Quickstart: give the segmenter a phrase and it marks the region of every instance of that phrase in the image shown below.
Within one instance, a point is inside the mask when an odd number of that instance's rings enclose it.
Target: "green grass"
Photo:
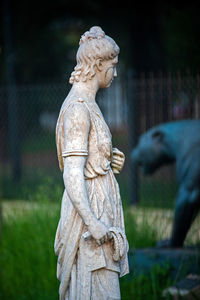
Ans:
[[[54,239],[59,216],[60,204],[50,203],[19,201],[7,201],[3,203],[3,215],[4,219],[0,247],[0,299],[3,300],[45,300],[58,299],[58,289],[59,283],[56,278],[56,259],[53,248]],[[133,300],[158,299],[162,288],[168,284],[169,276],[169,270],[157,267],[152,272],[150,276],[139,276],[130,280],[128,276],[123,277],[120,281],[121,286],[122,300]],[[126,231],[129,242],[131,248],[152,247],[155,243],[158,235],[156,228],[149,226],[149,223],[141,210],[136,211],[127,206],[124,210],[126,226]],[[140,216],[143,218],[139,221],[136,216]],[[159,282],[163,282],[162,286]]]
[[[132,210],[129,206],[125,206],[124,212],[124,216],[126,229],[126,233],[129,243],[129,247],[133,249],[136,248],[140,248],[151,247],[155,245],[158,238],[158,228],[153,227],[148,224],[154,221],[146,218],[147,215],[144,212],[137,209]],[[139,220],[139,216],[141,216],[141,220]]]
[[[120,284],[121,294],[122,300],[158,300],[162,299],[162,294],[163,290],[171,284],[170,273],[170,268],[167,264],[166,267],[160,267],[159,265],[155,265],[155,266],[150,272],[148,275],[140,275],[136,277],[134,277],[130,280],[127,279],[126,276],[120,279]]]
[[[18,204],[16,208],[14,205],[10,211],[7,208],[6,217],[4,214],[4,220],[0,248],[1,255],[0,258],[0,299],[5,300],[33,300],[37,299],[42,300],[48,299],[49,300],[58,299],[58,282],[55,275],[56,258],[54,254],[53,243],[56,227],[58,221],[59,211],[58,206],[53,204],[49,205],[36,204],[27,206],[23,206],[23,202]]]
[[[0,300],[53,300],[58,299],[59,282],[56,278],[56,265],[57,261],[54,252],[53,245],[60,212],[60,203],[47,202],[47,200],[43,203],[39,198],[43,194],[43,190],[38,196],[38,201],[3,201],[3,228],[1,232],[0,247]],[[173,212],[170,210],[136,208],[125,205],[124,212],[126,232],[130,248],[134,249],[150,247],[154,247],[157,240],[170,232]],[[166,266],[157,265],[147,274],[134,276],[134,269],[130,271],[132,273],[121,278],[120,281],[122,300],[157,300],[161,299],[161,294],[163,290],[171,284],[170,273],[170,266],[166,264]],[[191,242],[195,235],[195,230],[197,230],[196,235],[198,239],[200,217],[194,225],[194,230],[189,233],[188,241]]]

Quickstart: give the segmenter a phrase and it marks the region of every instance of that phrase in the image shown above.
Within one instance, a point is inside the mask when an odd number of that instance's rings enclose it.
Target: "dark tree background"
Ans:
[[[49,0],[0,0],[0,87],[7,85],[7,95],[0,98],[0,138],[4,145],[9,145],[11,150],[1,147],[5,153],[9,152],[12,160],[14,178],[20,178],[21,168],[20,155],[21,133],[20,126],[26,128],[35,128],[43,102],[38,102],[29,99],[29,106],[23,105],[23,110],[34,110],[34,124],[28,120],[21,122],[24,118],[20,114],[20,106],[24,103],[18,101],[18,86],[24,84],[65,83],[67,87],[69,77],[75,65],[75,57],[81,35],[93,25],[98,25],[117,42],[121,49],[119,62],[121,68],[120,73],[126,72],[123,77],[128,74],[135,77],[140,76],[141,71],[146,72],[155,71],[172,72],[189,70],[193,73],[200,70],[200,21],[196,2],[192,1],[185,3],[184,2],[161,0],[130,2],[125,0],[118,3],[110,0],[95,1],[91,0],[59,0],[55,1]],[[133,120],[137,120],[137,108],[135,110]],[[133,123],[132,128],[138,129]]]
[[[135,76],[141,71],[172,70],[184,70],[189,69],[193,71],[199,70],[200,62],[200,56],[199,52],[200,46],[200,20],[198,14],[197,4],[191,1],[186,3],[173,1],[151,1],[147,3],[143,1],[133,2],[123,1],[118,4],[110,0],[94,1],[90,0],[84,1],[73,1],[59,0],[55,1],[23,0],[1,0],[0,54],[0,84],[4,84],[6,80],[5,71],[6,48],[4,35],[11,35],[13,43],[13,52],[15,72],[15,79],[17,83],[65,82],[75,63],[75,55],[80,35],[94,25],[100,25],[107,34],[112,36],[117,42],[121,49],[120,59],[125,67],[131,67]],[[5,31],[5,18],[9,14],[12,22],[10,32]],[[3,2],[8,4],[8,10],[4,9]]]

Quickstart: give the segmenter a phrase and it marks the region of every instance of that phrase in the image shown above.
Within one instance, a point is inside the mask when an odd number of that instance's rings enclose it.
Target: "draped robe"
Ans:
[[[90,102],[84,99],[66,99],[62,106],[57,123],[56,135],[57,150],[59,165],[62,172],[64,168],[64,157],[71,156],[82,155],[87,157],[84,173],[85,181],[89,200],[89,204],[96,218],[103,222],[107,227],[118,227],[125,232],[123,212],[118,184],[111,168],[112,154],[112,137],[110,131],[96,102]],[[113,261],[113,241],[109,241],[99,246],[94,239],[85,241],[82,236],[87,230],[85,224],[73,205],[66,189],[65,189],[62,200],[60,220],[57,229],[55,240],[55,252],[58,257],[57,268],[57,276],[60,281],[60,289],[59,287],[60,300],[120,299],[118,277],[129,273],[127,254],[119,261]],[[72,112],[76,107],[78,102],[80,120],[82,115],[87,110],[90,120],[90,129],[87,144],[83,144],[74,146],[73,141],[73,136],[67,137],[67,142],[64,132],[64,121],[70,109]],[[111,286],[109,280],[116,281],[116,288],[112,290],[112,284]],[[74,121],[79,123],[79,117]]]

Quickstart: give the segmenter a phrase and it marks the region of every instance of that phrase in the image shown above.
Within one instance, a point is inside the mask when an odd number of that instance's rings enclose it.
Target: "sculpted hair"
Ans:
[[[79,48],[77,52],[76,58],[77,64],[74,69],[74,70],[71,74],[69,81],[72,85],[76,81],[80,81],[80,80],[84,81],[84,82],[96,75],[96,65],[99,60],[109,60],[114,58],[118,55],[120,50],[118,46],[113,39],[106,35],[102,29],[98,26],[94,26],[88,31],[84,33],[81,37],[79,44]]]

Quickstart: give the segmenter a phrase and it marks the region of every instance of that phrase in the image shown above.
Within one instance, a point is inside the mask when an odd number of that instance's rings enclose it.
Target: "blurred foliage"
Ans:
[[[24,174],[20,181],[20,185],[18,182],[13,182],[9,170],[5,173],[1,181],[2,198],[8,200],[20,200],[18,199],[26,200],[27,202],[31,201],[58,202],[61,200],[64,187],[61,173],[51,169],[51,173],[49,170],[49,176],[47,169],[45,172],[39,168],[34,168],[34,172],[30,174],[30,172],[24,172]]]
[[[37,127],[35,126],[33,127],[32,128],[32,133],[30,134],[22,141],[21,148],[22,153],[35,153],[39,152],[40,153],[44,151],[54,151],[56,156],[56,150],[55,133],[50,131],[51,132],[47,132],[44,130],[37,130]],[[30,131],[29,134],[31,132],[31,128],[30,127]]]
[[[59,0],[55,3],[54,1],[27,1],[21,0],[16,2],[11,0],[11,8],[10,12],[13,19],[12,33],[14,44],[14,50],[16,73],[16,82],[21,83],[52,82],[53,81],[65,82],[73,69],[75,64],[75,56],[78,46],[80,36],[93,25],[98,25],[102,26],[106,33],[112,36],[119,45],[121,49],[120,57],[127,68],[131,66],[134,72],[156,70],[162,69],[166,70],[183,69],[187,68],[196,70],[200,68],[199,41],[200,26],[197,7],[194,1],[179,4],[175,2],[163,1],[155,1],[145,4],[126,2],[115,4],[110,1],[104,1],[96,2],[88,0],[84,2],[81,1],[71,2]],[[5,81],[5,54],[3,36],[3,26],[0,26],[0,74],[2,79],[1,83]]]
[[[61,198],[62,200],[62,196],[64,189],[64,188],[61,184],[57,183],[55,183],[54,178],[50,177],[47,177],[43,178],[43,180],[37,187],[35,191],[30,197],[33,200],[37,202],[46,203],[55,203],[60,202]]]
[[[58,29],[56,28],[56,24],[52,24],[38,31],[36,36],[29,36],[24,39],[23,42],[16,45],[16,77],[18,82],[28,83],[45,82],[57,82],[58,77],[60,73],[60,81],[65,81],[69,75],[75,62],[75,47],[78,43],[78,37],[77,33],[70,30]]]
[[[192,3],[188,6],[183,3],[181,6],[175,4],[171,6],[166,6],[161,15],[161,23],[163,35],[162,36],[165,52],[166,62],[167,68],[173,71],[180,70],[185,70],[189,69],[193,71],[199,71],[200,65],[200,54],[199,56],[200,40],[199,38],[200,34],[200,24],[197,7]]]
[[[58,299],[58,282],[55,275],[56,273],[56,259],[53,248],[53,242],[59,214],[57,206],[53,205],[49,207],[45,205],[35,206],[34,205],[24,208],[22,203],[20,206],[20,212],[15,207],[7,215],[4,222],[0,248],[1,250],[0,267],[0,299],[20,300],[24,299],[39,299],[43,300],[45,299]]]
[[[157,265],[151,270],[149,274],[140,275],[133,278],[131,280],[127,280],[126,276],[121,278],[120,281],[121,294],[122,300],[147,300],[145,299],[152,300],[158,300],[162,299],[162,291],[171,284],[170,273],[170,266],[167,265],[164,267]],[[168,299],[172,299],[170,298],[165,298]]]
[[[45,169],[45,170],[35,166],[31,173],[30,170],[25,170],[19,184],[19,182],[13,182],[9,170],[4,171],[4,175],[1,180],[1,189],[2,199],[6,200],[21,199],[28,201],[40,201],[40,199],[45,202],[56,202],[61,200],[64,187],[62,176],[62,173],[56,168],[52,169],[51,167]],[[174,206],[177,188],[176,182],[169,180],[163,183],[162,179],[145,179],[141,180],[139,189],[140,201],[138,205],[139,207],[158,208],[163,208],[172,209]],[[127,175],[120,174],[117,178],[119,184],[121,197],[125,206],[129,205],[130,179]],[[162,192],[164,188],[165,193]]]

